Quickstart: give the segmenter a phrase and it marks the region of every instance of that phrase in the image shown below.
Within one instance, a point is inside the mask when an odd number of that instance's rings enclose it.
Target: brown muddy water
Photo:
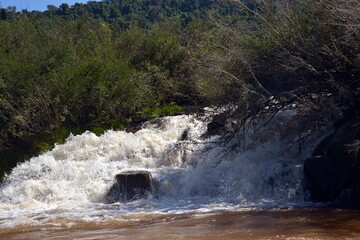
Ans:
[[[180,214],[176,215],[160,214],[134,215],[126,219],[102,222],[79,222],[68,225],[66,219],[58,220],[58,227],[44,225],[36,226],[19,226],[15,228],[0,228],[0,239],[8,240],[33,239],[69,240],[74,239],[84,240],[107,239],[200,239],[208,240],[213,239],[241,239],[256,240],[260,239],[319,240],[338,240],[342,239],[351,240],[360,239],[360,211],[352,209],[326,208],[310,208],[285,208],[265,210],[250,210],[234,212],[227,212],[223,211],[195,214]]]

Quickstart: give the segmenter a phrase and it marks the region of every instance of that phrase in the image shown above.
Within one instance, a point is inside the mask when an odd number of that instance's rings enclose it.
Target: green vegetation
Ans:
[[[145,118],[157,118],[163,116],[171,116],[184,112],[184,111],[183,107],[180,106],[175,104],[173,101],[172,103],[164,105],[159,107],[145,108],[143,111]]]
[[[270,96],[302,89],[336,94],[352,115],[359,115],[360,44],[359,39],[359,1],[352,1],[348,4],[341,0],[307,1],[287,1],[259,0],[236,1],[204,0],[107,0],[99,2],[90,1],[86,4],[51,6],[44,12],[17,12],[14,8],[0,9],[0,172],[9,171],[18,161],[22,161],[32,155],[46,151],[56,142],[63,142],[70,132],[75,133],[91,130],[98,134],[108,129],[123,129],[137,112],[145,119],[184,112],[183,107],[190,105],[199,107],[207,105],[233,103],[243,106],[242,114],[249,115]]]

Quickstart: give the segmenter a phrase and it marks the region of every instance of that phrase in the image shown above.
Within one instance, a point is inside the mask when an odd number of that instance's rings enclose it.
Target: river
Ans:
[[[332,131],[331,124],[320,127],[315,131],[294,125],[298,112],[295,107],[290,106],[271,116],[270,120],[265,117],[253,122],[237,133],[229,126],[227,135],[206,135],[208,123],[220,110],[207,109],[207,114],[201,117],[190,115],[163,118],[147,123],[136,133],[109,130],[99,137],[90,132],[68,138],[65,144],[56,145],[54,149],[18,165],[0,186],[0,239],[209,239],[360,239],[360,215],[358,210],[331,206],[308,201],[308,193],[304,187],[303,164],[320,141]],[[109,191],[115,183],[115,175],[125,171],[145,171],[151,174],[154,187],[145,198],[132,201],[109,202]]]
[[[133,216],[125,219],[121,218],[105,222],[77,222],[70,226],[66,226],[67,219],[57,219],[58,226],[34,225],[3,229],[0,232],[0,239],[7,239],[11,240],[20,239],[62,239],[67,240],[76,239],[83,240],[106,239],[221,239],[247,239],[251,240],[266,239],[312,240],[319,239],[360,239],[360,215],[358,210],[324,207],[291,207],[289,208],[276,208],[264,210],[246,209],[235,211],[218,211],[205,213],[181,214],[149,214]]]

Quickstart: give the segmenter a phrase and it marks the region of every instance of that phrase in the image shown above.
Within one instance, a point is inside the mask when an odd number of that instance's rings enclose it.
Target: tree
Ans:
[[[56,12],[58,9],[56,6],[52,5],[47,5],[47,10],[49,11]]]
[[[1,7],[0,12],[0,19],[2,20],[6,20],[8,15],[6,9],[2,9]]]
[[[66,3],[62,3],[59,7],[60,13],[61,15],[65,15],[68,11],[69,9],[69,5]]]
[[[16,13],[16,6],[8,6],[7,9],[8,12],[12,13]]]

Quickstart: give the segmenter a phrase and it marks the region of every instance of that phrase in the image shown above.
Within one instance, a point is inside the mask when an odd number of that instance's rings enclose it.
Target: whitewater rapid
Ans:
[[[305,194],[303,188],[303,161],[308,158],[319,141],[329,134],[331,128],[327,125],[315,132],[307,131],[296,131],[291,128],[297,116],[297,109],[288,107],[271,116],[271,120],[265,118],[255,122],[249,122],[241,132],[228,132],[223,135],[205,136],[208,124],[215,114],[210,108],[203,117],[188,115],[161,118],[144,124],[143,128],[135,133],[109,130],[99,137],[89,131],[77,136],[70,135],[64,144],[58,144],[52,150],[18,165],[6,178],[0,189],[0,228],[24,225],[70,225],[80,221],[93,222],[122,221],[130,216],[142,214],[174,214],[192,212],[209,212],[217,210],[232,210],[271,205],[304,204]],[[148,198],[126,203],[106,204],[106,196],[115,181],[114,176],[119,173],[131,170],[145,170],[151,172],[157,188]]]

